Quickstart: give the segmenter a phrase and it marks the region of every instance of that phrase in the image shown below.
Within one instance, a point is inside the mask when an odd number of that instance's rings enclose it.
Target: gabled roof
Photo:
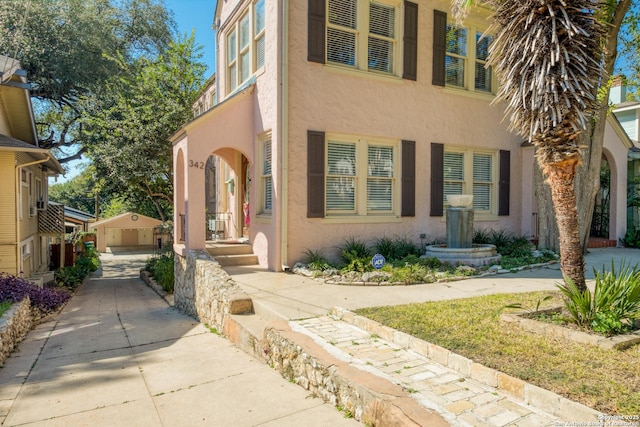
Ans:
[[[0,55],[0,99],[6,108],[6,112],[9,123],[10,131],[10,135],[38,148],[38,141],[30,95],[26,72],[21,69],[21,65],[17,60],[4,56]]]
[[[64,206],[64,213],[65,217],[71,218],[83,222],[87,222],[96,218],[94,215],[77,209],[66,206]],[[61,204],[53,201],[49,201],[49,205],[61,205]]]
[[[126,212],[112,217],[95,222],[91,224],[91,228],[95,228],[99,226],[104,226],[110,223],[116,223],[127,220],[127,217],[131,218],[133,215],[137,216],[141,223],[147,221],[154,224],[155,225],[159,225],[163,222],[157,219],[149,217],[138,213],[132,212]],[[141,221],[145,219],[146,221]]]

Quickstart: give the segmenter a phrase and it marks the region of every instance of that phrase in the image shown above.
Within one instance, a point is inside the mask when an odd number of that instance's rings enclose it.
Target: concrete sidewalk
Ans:
[[[359,424],[298,386],[288,382],[262,362],[251,357],[191,318],[170,307],[139,279],[139,269],[147,258],[146,254],[119,253],[102,255],[102,276],[93,277],[82,287],[60,314],[33,330],[0,370],[0,423],[6,426],[28,425],[49,426],[285,426],[314,425],[350,426]]]
[[[489,294],[554,290],[561,279],[559,264],[552,264],[546,267],[453,282],[407,286],[351,286],[326,284],[321,281],[292,274],[270,272],[256,267],[227,267],[226,271],[252,299],[257,316],[270,320],[287,319],[291,330],[308,336],[336,359],[400,386],[422,405],[443,417],[452,426],[551,426],[571,422],[598,422],[597,412],[544,390],[480,365],[447,350],[361,319],[338,308],[351,310],[363,307],[393,305],[470,297]],[[586,257],[586,271],[588,280],[593,278],[593,269],[609,270],[613,263],[618,272],[622,265],[634,265],[640,261],[640,251],[620,248],[592,249]]]

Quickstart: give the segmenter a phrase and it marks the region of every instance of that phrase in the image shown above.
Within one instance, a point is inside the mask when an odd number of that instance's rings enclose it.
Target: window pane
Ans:
[[[368,149],[368,177],[393,177],[393,148],[386,146],[370,146]]]
[[[344,31],[333,28],[327,28],[327,60],[331,62],[354,66],[355,64],[355,59],[356,41],[354,33]]]
[[[240,29],[240,51],[248,46],[250,39],[250,23],[249,16],[247,13],[241,20],[239,25]]]
[[[227,45],[228,55],[228,62],[233,62],[236,58],[236,31],[234,30],[233,32],[229,34],[227,41],[228,41]]]
[[[230,91],[233,91],[237,86],[237,78],[236,76],[237,72],[237,68],[235,63],[230,67],[229,68],[229,79]]]
[[[367,209],[370,211],[392,211],[392,180],[388,179],[373,179],[371,178],[367,180]]]
[[[368,42],[369,43],[368,50],[368,69],[391,73],[393,70],[393,42],[369,37]]]
[[[482,37],[482,33],[478,32],[476,35],[476,58],[479,60],[486,61],[488,57],[489,53],[489,47],[493,40],[493,38],[489,35]]]
[[[492,156],[488,154],[474,154],[473,159],[473,173],[474,181],[492,182]]]
[[[327,143],[327,156],[326,207],[327,210],[347,210],[351,211],[355,210],[355,145],[351,144],[332,142]]]
[[[246,52],[240,55],[240,65],[241,69],[240,82],[244,82],[248,79],[251,74],[250,63],[250,52]]]
[[[329,0],[328,15],[328,19],[329,23],[353,29],[357,28],[357,0]]]
[[[485,68],[485,64],[476,62],[475,67],[475,89],[488,92],[492,91],[491,83],[492,77],[491,68]]]
[[[265,58],[265,38],[264,33],[261,37],[256,40],[256,69],[260,69],[264,66]]]
[[[369,15],[370,20],[369,27],[369,33],[390,38],[395,38],[395,8],[388,6],[375,3],[371,3]]]
[[[271,165],[272,161],[271,141],[268,141],[264,143],[263,161],[263,175],[271,175],[272,171]]]
[[[480,184],[474,183],[473,188],[473,193],[474,197],[473,202],[473,208],[476,210],[490,210],[490,206],[491,184]]]
[[[265,27],[265,11],[264,0],[258,0],[255,5],[254,9],[255,19],[255,31],[254,35],[258,35]]]
[[[464,181],[464,153],[458,153],[444,152],[444,180],[447,181],[455,180]]]
[[[449,53],[464,57],[466,57],[466,29],[457,27],[451,25],[447,25],[446,42],[447,49],[447,53]]]
[[[367,209],[370,211],[388,211],[392,210],[393,206],[392,188],[393,182],[392,178],[394,174],[393,165],[393,148],[388,146],[370,146],[368,149],[368,170],[367,191]]]
[[[269,213],[272,209],[273,191],[272,178],[271,176],[267,176],[263,178],[264,188],[264,203],[263,210]]]
[[[463,59],[447,56],[446,57],[445,65],[446,73],[446,84],[455,86],[464,87],[465,62]]]

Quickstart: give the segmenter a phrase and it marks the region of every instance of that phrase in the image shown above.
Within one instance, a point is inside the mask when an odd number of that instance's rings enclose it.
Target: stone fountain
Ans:
[[[435,257],[441,261],[453,264],[462,264],[476,267],[480,266],[496,264],[500,262],[500,256],[497,252],[495,245],[483,244],[472,244],[474,215],[473,206],[473,195],[446,195],[449,206],[446,210],[446,225],[447,243],[443,245],[430,245],[425,248],[425,257]]]

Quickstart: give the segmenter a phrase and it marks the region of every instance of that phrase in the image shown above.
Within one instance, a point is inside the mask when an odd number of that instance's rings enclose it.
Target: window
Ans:
[[[472,24],[461,26],[449,23],[445,12],[434,10],[433,41],[433,63],[432,84],[439,86],[445,86],[464,89],[470,92],[486,93],[490,94],[495,92],[495,82],[491,68],[486,66],[490,47],[493,40],[492,36],[484,34],[479,26]]]
[[[232,26],[228,33],[226,38],[227,46],[227,93],[231,93],[241,85],[250,79],[250,77],[264,66],[265,60],[265,7],[264,0],[258,0],[250,6],[249,10]]]
[[[270,214],[272,210],[273,200],[273,189],[272,166],[272,144],[270,139],[261,142],[261,178],[260,176],[262,197],[261,210],[261,214]]]
[[[397,167],[396,161],[399,145],[397,141],[368,140],[336,135],[328,137],[326,145],[325,208],[327,216],[346,214],[363,215],[394,214],[397,209],[396,196],[398,192]]]
[[[469,150],[453,150],[444,152],[443,167],[444,196],[443,203],[446,208],[447,204],[446,196],[450,194],[474,194],[473,209],[478,212],[488,212],[492,211],[495,194],[495,186],[496,178],[494,165],[496,161],[494,153]]]
[[[399,3],[393,2],[370,0],[328,0],[326,40],[326,62],[344,65],[364,70],[392,74],[397,74],[396,56],[399,35],[398,31]]]
[[[467,89],[473,91],[492,93],[493,89],[491,68],[486,67],[490,44],[494,40],[490,35],[485,36],[474,27],[461,27],[451,24],[446,25],[446,48],[445,67],[446,85]],[[471,34],[471,43],[468,41]]]

